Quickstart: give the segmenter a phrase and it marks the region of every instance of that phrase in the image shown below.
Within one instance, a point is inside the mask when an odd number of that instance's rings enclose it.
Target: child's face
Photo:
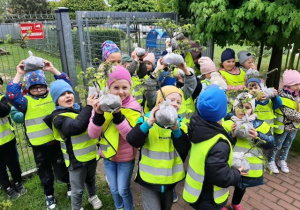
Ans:
[[[225,70],[228,71],[232,70],[235,66],[235,59],[228,59],[230,60],[225,60],[222,64]]]
[[[74,96],[73,93],[72,93],[68,91],[65,92],[59,97],[57,102],[59,106],[61,106],[65,108],[72,108],[75,102]]]
[[[46,94],[47,90],[47,86],[45,85],[33,85],[35,86],[31,86],[29,91],[31,95],[36,96],[42,96]]]
[[[171,104],[176,110],[178,112],[180,108],[182,102],[182,98],[180,94],[176,93],[171,93],[173,94],[170,94],[165,98],[171,100]]]
[[[249,90],[252,91],[260,91],[261,89],[259,85],[257,84],[259,83],[254,82],[250,82],[248,85]]]
[[[205,73],[205,78],[207,79],[211,79],[211,73],[207,73],[206,75]]]
[[[113,52],[115,53],[110,54],[106,60],[106,62],[121,64],[121,62],[122,58],[121,53],[117,52]]]
[[[147,71],[152,71],[153,70],[153,66],[151,62],[149,61],[144,61],[144,62],[146,66]]]
[[[255,60],[253,59],[255,58],[249,58],[249,59],[245,61],[242,65],[244,68],[248,70],[248,69],[252,68],[253,65]]]
[[[300,83],[298,84],[289,86],[290,89],[296,92],[299,92],[300,90]]]
[[[243,105],[243,109],[240,109],[237,105],[235,108],[235,115],[240,119],[241,119],[247,114],[249,116],[251,115],[253,110],[251,105],[250,103],[246,103],[244,104]]]
[[[122,66],[125,68],[126,68],[132,63],[130,62],[125,62]]]
[[[111,94],[118,95],[119,95],[122,101],[127,98],[130,94],[130,84],[127,80],[123,80],[124,79],[120,80],[116,80],[115,82],[113,82],[109,89]]]

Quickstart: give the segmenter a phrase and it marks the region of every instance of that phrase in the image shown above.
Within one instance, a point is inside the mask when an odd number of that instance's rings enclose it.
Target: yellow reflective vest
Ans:
[[[273,104],[271,100],[269,100],[268,104],[264,105],[257,104],[255,108],[254,113],[257,114],[257,119],[264,121],[271,127],[274,127],[274,120],[276,117],[273,110]]]
[[[31,96],[25,96],[27,99],[28,103],[27,110],[25,116],[25,123],[27,135],[31,144],[34,146],[42,145],[51,141],[54,140],[53,133],[53,132],[46,124],[43,120],[47,115],[51,114],[55,107],[55,105],[52,100],[50,93],[49,92],[46,98],[33,99]]]
[[[194,203],[197,201],[201,194],[205,177],[205,164],[207,156],[209,152],[214,146],[218,141],[222,140],[227,141],[230,147],[230,152],[228,162],[228,164],[231,168],[232,160],[232,147],[230,141],[222,134],[218,134],[211,139],[196,144],[192,143],[190,154],[189,164],[184,186],[183,194],[183,198],[186,202],[190,203]],[[213,194],[214,200],[216,204],[220,204],[226,201],[229,195],[229,188],[221,188],[215,185],[214,184],[213,190]]]
[[[148,183],[153,184],[172,184],[176,183],[180,181],[185,178],[185,173],[184,166],[182,160],[179,155],[174,146],[171,138],[171,134],[172,130],[163,128],[158,125],[154,122],[153,127],[149,130],[149,133],[145,143],[140,150],[140,160],[138,164],[139,168],[139,174],[142,180]],[[186,134],[187,130],[187,126],[182,122],[180,122],[180,127]],[[149,117],[144,117],[145,122]]]
[[[119,143],[119,132],[116,126],[113,122],[113,117],[112,113],[105,112],[104,114],[105,120],[105,122],[102,127],[102,130],[100,142],[100,147],[105,158],[110,159],[117,154]],[[141,114],[139,111],[128,108],[121,108],[121,112],[132,127],[134,127],[136,124]]]
[[[232,86],[245,85],[245,77],[246,73],[241,68],[240,70],[240,74],[238,75],[234,75],[227,71],[223,70],[221,70],[219,71],[224,78],[225,78],[228,85]]]
[[[248,161],[250,165],[250,169],[248,173],[247,177],[256,178],[261,177],[263,174],[263,169],[264,171],[263,164],[263,155],[262,150],[258,147],[257,146],[253,147],[248,140],[244,139],[237,138],[237,141],[234,147],[233,151],[236,152],[241,152],[249,154],[246,158]],[[265,122],[264,122],[257,128],[255,128],[257,132],[262,132],[260,133],[267,134],[270,130],[270,126]],[[227,120],[222,123],[222,125],[225,129],[227,132],[231,132],[231,128],[234,123],[232,120]]]
[[[100,157],[97,146],[98,140],[99,139],[91,139],[88,134],[87,130],[81,134],[73,136],[70,137],[73,151],[75,158],[80,162],[87,162],[94,159],[98,160]],[[55,139],[61,142],[61,149],[64,157],[66,166],[69,167],[70,163],[69,155],[68,155],[67,151],[67,147],[65,143],[63,138],[58,130],[57,130],[53,124],[52,125],[53,131]],[[69,117],[75,120],[78,115],[78,114],[70,112],[65,112],[67,113],[62,113],[56,116],[56,117],[60,115],[61,116]],[[55,117],[52,121],[54,122]]]
[[[274,122],[275,126],[274,133],[278,134],[282,134],[284,131],[284,120],[285,116],[282,112],[280,108],[279,108],[275,110],[275,112],[276,118]],[[296,108],[296,103],[295,101],[288,98],[283,97],[279,97],[282,99],[282,105],[292,109],[294,110],[298,110]],[[294,127],[297,129],[299,129],[300,127],[300,123],[294,122],[293,123]],[[300,103],[299,102],[298,106],[299,104],[299,108],[300,107]]]
[[[182,120],[184,123],[188,125],[190,121],[190,119],[196,110],[194,101],[193,100],[191,95],[188,99],[186,99],[184,97],[184,93],[181,88],[180,90],[182,95],[182,102],[179,110],[178,113],[183,119]]]
[[[192,56],[191,52],[187,52],[186,56],[185,57],[185,62],[187,66],[188,67],[193,68],[195,73],[195,75],[200,75],[200,71],[196,66],[194,62],[193,56]]]
[[[8,114],[8,116],[1,118],[0,119],[0,146],[5,144],[13,140],[15,137],[14,133],[12,131],[12,127],[9,121]],[[3,95],[0,96],[0,101],[5,96]]]
[[[132,92],[131,90],[132,95],[136,101],[140,104],[142,104],[143,100],[143,93],[140,87],[139,87],[142,83],[140,79],[136,76],[133,76],[132,79],[133,84],[132,87]]]

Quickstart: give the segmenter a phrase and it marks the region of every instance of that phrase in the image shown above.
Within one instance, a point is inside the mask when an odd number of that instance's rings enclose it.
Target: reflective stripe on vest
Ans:
[[[145,143],[141,149],[141,158],[139,162],[139,173],[142,180],[148,183],[155,184],[174,184],[182,180],[185,176],[185,172],[184,168],[183,163],[174,146],[171,137],[171,129],[166,129],[159,126],[155,123],[151,129],[149,130],[149,134],[147,138]],[[185,132],[187,132],[187,128],[185,124],[181,121],[180,128]],[[148,117],[144,117],[144,121],[146,121]]]
[[[1,118],[0,119],[0,146],[5,144],[9,142],[15,138],[15,136],[11,129],[12,129],[11,125],[9,121],[8,116]],[[3,95],[1,96],[0,97],[0,101],[5,96]]]
[[[274,133],[278,134],[282,134],[284,131],[284,119],[285,117],[280,108],[279,108],[275,110],[275,114],[277,118],[275,119],[274,124],[278,127],[274,129]],[[296,110],[296,103],[295,101],[288,98],[283,97],[279,97],[282,99],[283,106],[285,106],[291,109]],[[299,129],[300,127],[300,123],[293,122],[294,127],[297,129]],[[300,107],[300,102],[299,105]]]
[[[219,71],[223,77],[224,77],[228,85],[232,86],[245,85],[245,77],[246,73],[241,68],[240,70],[240,74],[236,75],[234,75],[227,71],[223,70],[221,70]]]
[[[25,114],[25,122],[27,135],[29,139],[30,142],[33,146],[42,145],[53,140],[54,140],[53,133],[53,132],[46,124],[43,120],[47,115],[51,114],[54,109],[55,106],[52,100],[50,93],[49,92],[46,98],[34,99],[33,98],[29,96],[25,96],[27,99],[28,103],[27,110]]]
[[[71,136],[72,149],[75,157],[79,162],[87,162],[94,159],[98,160],[100,157],[98,153],[97,142],[98,144],[98,139],[91,139],[88,134],[87,130],[81,134],[73,136]],[[59,131],[53,126],[53,130],[55,139],[61,141],[61,146],[62,152],[64,155],[65,162],[67,167],[70,165],[69,156],[67,152],[67,148],[61,135]],[[69,117],[75,120],[78,115],[79,114],[69,112],[65,112],[58,115],[56,116],[62,116]],[[54,122],[55,117],[52,121]]]
[[[231,168],[232,160],[232,150],[230,141],[222,134],[218,134],[212,138],[202,142],[196,144],[192,143],[192,147],[190,152],[190,156],[188,169],[184,186],[183,199],[189,203],[194,203],[197,201],[201,194],[205,177],[205,163],[207,156],[209,152],[219,140],[227,141],[230,147],[230,152],[228,160],[228,164]],[[229,188],[222,188],[215,186],[213,188],[213,195],[215,203],[219,204],[225,202],[229,195]]]
[[[111,158],[117,154],[119,143],[119,132],[116,126],[112,121],[114,116],[110,113],[106,112],[104,114],[105,119],[105,123],[103,124],[102,129],[100,144],[101,149],[103,154],[107,159]],[[142,114],[138,111],[127,108],[121,108],[121,111],[124,116],[129,123],[131,127],[135,126],[138,120],[141,115]]]

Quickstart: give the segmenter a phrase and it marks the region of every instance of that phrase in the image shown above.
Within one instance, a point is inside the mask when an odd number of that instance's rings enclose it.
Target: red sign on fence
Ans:
[[[43,24],[41,23],[20,23],[21,36],[23,37],[25,36],[29,38],[30,39],[44,39],[44,35]]]

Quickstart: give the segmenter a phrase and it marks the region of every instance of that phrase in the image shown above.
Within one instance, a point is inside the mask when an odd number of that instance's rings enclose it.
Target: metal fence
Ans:
[[[98,66],[101,59],[101,44],[106,40],[114,40],[123,52],[130,55],[133,50],[133,43],[136,42],[140,47],[147,48],[158,56],[165,48],[165,42],[166,36],[162,35],[163,31],[156,24],[160,18],[168,18],[177,21],[177,15],[174,13],[142,13],[136,12],[132,13],[126,12],[92,12],[86,11],[76,12],[76,20],[70,20],[67,8],[59,8],[55,13],[47,14],[32,14],[12,15],[4,17],[5,23],[0,24],[0,74],[4,81],[4,90],[6,87],[6,83],[13,78],[16,72],[16,65],[22,60],[28,58],[28,50],[30,50],[36,55],[52,62],[55,67],[60,70],[68,73],[74,88],[79,81],[76,77],[79,71],[84,70],[90,66]],[[18,150],[22,171],[30,171],[34,169],[35,165],[32,150],[29,146],[26,140],[24,126],[20,124],[14,125],[18,144]],[[44,39],[26,41],[26,46],[22,40],[20,34],[20,23],[42,23],[45,35]],[[53,80],[53,76],[47,73],[47,80],[49,84]],[[157,33],[157,35],[147,39],[148,32]],[[75,95],[76,99],[79,99],[78,94]],[[149,45],[149,43],[155,43],[155,45]]]

